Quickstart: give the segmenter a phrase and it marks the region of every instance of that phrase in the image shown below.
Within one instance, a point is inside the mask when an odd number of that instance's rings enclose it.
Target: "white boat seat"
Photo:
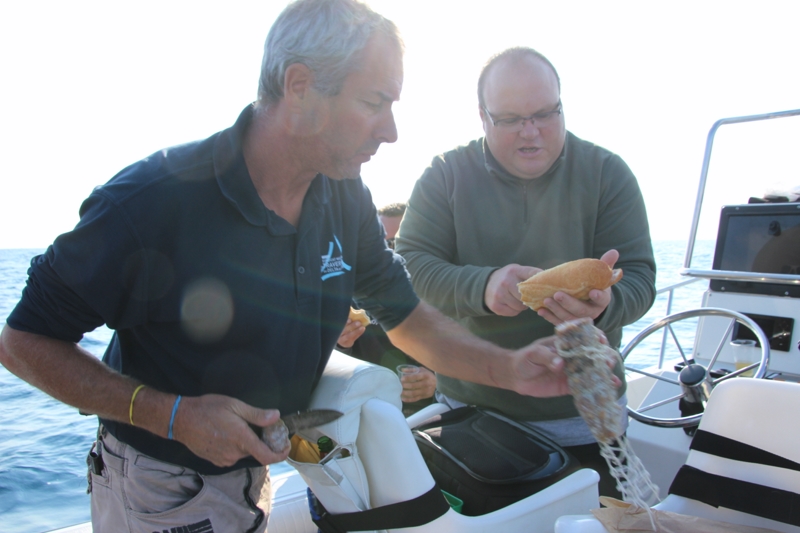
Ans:
[[[401,410],[399,379],[390,370],[357,360],[335,351],[312,398],[310,407],[338,409],[345,413],[341,418],[317,429],[350,450],[352,456],[325,461],[324,468],[336,470],[332,477],[339,475],[346,478],[346,488],[358,496],[349,504],[325,491],[315,493],[323,505],[333,514],[352,512],[411,500],[431,491],[434,483]],[[492,513],[476,517],[463,516],[450,509],[438,519],[421,526],[390,530],[404,533],[429,532],[445,533],[452,532],[519,531],[552,532],[556,517],[571,513],[587,512],[598,505],[597,473],[584,468],[530,497]],[[307,466],[300,465],[301,474],[308,482]],[[314,439],[314,432],[305,432],[303,436]],[[434,412],[442,408],[432,406],[429,412]],[[432,414],[422,414],[426,420]],[[309,465],[320,469],[320,465]]]
[[[379,400],[399,411],[401,407],[400,395],[402,390],[399,380],[393,372],[381,366],[369,364],[334,350],[310,401],[310,408],[336,409],[344,415],[329,424],[298,432],[300,436],[315,443],[321,435],[328,435],[337,445],[325,462],[318,463],[301,463],[287,458],[287,463],[295,467],[329,512],[336,514],[362,511],[371,508],[367,478],[356,442],[360,431],[362,406],[372,399]],[[340,450],[346,453],[339,455]]]
[[[401,409],[402,403],[400,399],[402,387],[395,373],[384,367],[365,362],[337,351],[333,351],[319,383],[315,389],[310,400],[310,408],[322,408],[339,410],[345,414],[334,422],[316,428],[323,434],[327,435],[337,443],[346,444],[355,444],[361,424],[360,413],[362,405],[372,398],[379,399]],[[310,438],[317,436],[314,430],[307,430],[300,433]]]
[[[751,446],[800,465],[800,427],[796,422],[794,411],[785,406],[800,405],[800,384],[743,378],[723,381],[712,392],[698,430]],[[706,474],[720,476],[719,484],[726,485],[726,480],[738,480],[788,492],[800,496],[800,471],[792,469],[732,459],[692,449],[687,458],[685,465]],[[716,507],[691,498],[671,494],[653,508],[661,510],[746,526],[765,528],[787,533],[800,533],[799,526],[720,506]],[[560,517],[555,526],[556,533],[601,533],[606,531],[592,515]],[[759,513],[764,513],[770,504],[755,502]]]

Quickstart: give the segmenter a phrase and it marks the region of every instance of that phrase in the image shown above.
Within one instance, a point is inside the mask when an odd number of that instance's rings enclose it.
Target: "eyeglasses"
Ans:
[[[562,103],[559,101],[555,109],[551,111],[536,113],[526,117],[515,115],[502,118],[495,118],[484,105],[482,108],[494,126],[512,132],[520,132],[524,127],[525,122],[530,121],[533,126],[538,122],[540,126],[546,126],[552,123],[556,117],[562,113]]]
[[[395,249],[395,239],[393,236],[392,238],[388,238],[386,239],[386,243],[389,248],[393,250]]]

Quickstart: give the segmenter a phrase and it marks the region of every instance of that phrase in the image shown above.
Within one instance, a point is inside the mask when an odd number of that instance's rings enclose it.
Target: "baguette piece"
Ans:
[[[351,307],[348,318],[351,320],[361,322],[364,327],[368,326],[370,323],[370,319],[366,314],[364,310],[359,309],[355,309]]]
[[[560,291],[582,300],[588,300],[590,291],[594,289],[603,290],[613,285],[621,279],[623,274],[621,269],[612,269],[605,263],[598,259],[587,258],[568,262],[540,272],[526,280],[517,284],[523,303],[535,311],[544,307],[544,299],[552,297],[556,292]]]

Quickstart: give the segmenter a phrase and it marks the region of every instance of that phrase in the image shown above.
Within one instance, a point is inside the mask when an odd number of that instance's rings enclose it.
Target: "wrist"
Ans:
[[[489,379],[487,385],[498,388],[511,389],[510,384],[507,379],[507,375],[513,375],[513,371],[510,368],[513,356],[512,350],[503,349],[499,349],[498,353],[490,355],[487,359],[485,376]]]
[[[337,342],[336,347],[337,350],[348,355],[350,355],[352,351],[352,346],[348,347],[347,346],[343,346]]]
[[[488,274],[486,276],[482,292],[483,296],[482,301],[482,305],[483,311],[487,314],[492,315],[496,314],[492,310],[487,303],[489,296],[489,285],[492,275],[500,269],[498,268],[494,268],[489,270]]]
[[[169,435],[170,422],[177,395],[162,392],[148,386],[141,389],[135,399],[134,405],[133,416],[135,427],[143,429],[158,436],[166,439]],[[182,398],[182,403],[173,420],[173,440],[177,431],[178,422],[184,410],[186,398]]]
[[[172,408],[169,422],[168,427],[167,438],[170,440],[174,440],[174,422],[182,399],[182,395],[178,395],[175,400]]]

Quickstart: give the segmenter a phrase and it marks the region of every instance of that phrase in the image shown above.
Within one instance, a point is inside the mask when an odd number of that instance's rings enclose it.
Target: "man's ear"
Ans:
[[[298,105],[303,106],[304,100],[308,100],[312,88],[314,83],[314,74],[312,70],[302,63],[294,63],[287,68],[284,77],[284,97],[289,105],[293,107]]]
[[[327,98],[314,89],[315,76],[312,70],[302,63],[295,63],[288,67],[284,76],[284,98],[290,126],[293,132],[299,135],[307,135],[318,133],[327,122],[329,109],[326,103]]]

